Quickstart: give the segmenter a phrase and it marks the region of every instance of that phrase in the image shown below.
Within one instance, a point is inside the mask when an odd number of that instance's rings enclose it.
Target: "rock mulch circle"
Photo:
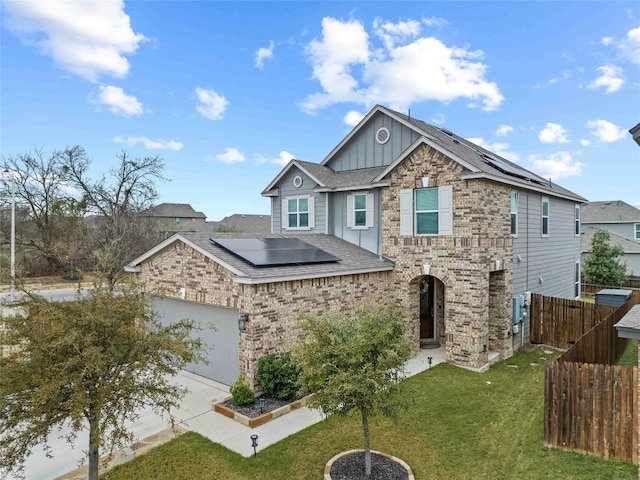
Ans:
[[[372,467],[371,476],[367,477],[365,474],[364,459],[364,452],[361,448],[340,453],[332,458],[326,465],[324,475],[324,480],[413,480],[415,478],[411,469],[405,462],[395,457],[379,452],[372,450]]]

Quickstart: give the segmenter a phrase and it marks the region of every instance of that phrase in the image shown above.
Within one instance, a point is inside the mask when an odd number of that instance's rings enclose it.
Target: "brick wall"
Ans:
[[[509,354],[510,344],[506,339],[510,334],[510,318],[512,240],[510,234],[510,188],[484,180],[462,180],[463,167],[430,147],[422,145],[392,173],[391,186],[382,193],[383,254],[397,263],[392,278],[397,289],[396,300],[406,308],[409,316],[415,320],[419,315],[411,298],[416,295],[411,285],[424,274],[423,265],[430,265],[430,273],[444,283],[445,341],[448,361],[465,367],[484,368],[489,360],[484,345],[503,354]],[[429,187],[452,186],[453,192],[454,229],[452,236],[400,236],[399,194],[402,189],[422,187],[422,177],[429,177]],[[495,282],[490,306],[490,272],[495,269],[496,261],[502,261],[500,282]]]

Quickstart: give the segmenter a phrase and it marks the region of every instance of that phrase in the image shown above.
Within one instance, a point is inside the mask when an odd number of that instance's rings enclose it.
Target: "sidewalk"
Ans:
[[[191,373],[183,371],[175,378],[175,382],[188,388],[189,392],[185,397],[179,410],[174,413],[180,430],[196,432],[246,457],[253,455],[250,436],[254,434],[258,435],[257,452],[323,419],[319,411],[303,407],[255,428],[251,429],[212,410],[212,403],[220,401],[229,396],[229,387]],[[34,452],[25,465],[26,478],[36,480],[86,480],[87,466],[78,468],[79,462],[85,458],[82,451],[86,449],[88,435],[84,432],[77,439],[75,449],[64,441],[56,438],[51,442],[53,458],[46,458],[44,452]],[[131,449],[118,455],[111,461],[111,466],[127,461],[174,437],[174,433],[169,429],[166,420],[146,409],[132,428],[138,441],[134,444],[135,450]],[[423,349],[407,363],[407,375],[414,375],[429,368],[428,356],[432,358],[431,367],[445,361],[445,350],[443,346],[436,349]]]

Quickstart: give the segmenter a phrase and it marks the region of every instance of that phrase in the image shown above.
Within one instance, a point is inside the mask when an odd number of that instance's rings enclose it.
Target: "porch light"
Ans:
[[[252,446],[254,450],[254,458],[256,455],[256,449],[258,445],[258,435],[256,434],[254,434],[250,436],[250,438],[252,442]]]
[[[241,313],[238,319],[238,327],[240,331],[245,331],[246,329],[246,323],[247,323],[249,319],[249,315],[245,313]]]

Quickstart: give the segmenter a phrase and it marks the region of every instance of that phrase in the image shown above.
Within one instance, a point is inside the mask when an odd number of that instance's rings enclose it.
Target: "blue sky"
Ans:
[[[157,184],[161,202],[188,203],[214,221],[234,213],[269,213],[269,201],[259,194],[292,157],[319,163],[373,105],[382,104],[461,135],[591,200],[622,200],[640,207],[640,150],[627,131],[640,121],[640,5],[636,2],[324,2],[57,1],[2,1],[0,61],[0,150],[4,157],[40,149],[46,153],[80,144],[93,160],[96,178],[116,164],[116,154],[124,150],[137,157],[160,155],[166,164],[165,175],[170,181]]]

